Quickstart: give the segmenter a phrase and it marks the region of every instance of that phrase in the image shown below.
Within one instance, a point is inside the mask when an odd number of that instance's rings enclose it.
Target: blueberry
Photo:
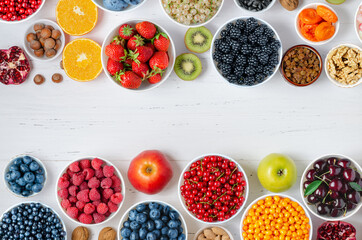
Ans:
[[[145,239],[148,232],[146,228],[145,227],[141,227],[139,230],[139,235],[140,239]]]
[[[167,235],[171,238],[177,238],[178,236],[178,230],[176,229],[169,229],[168,234]]]
[[[45,182],[45,178],[44,175],[37,174],[36,177],[35,182],[41,184],[43,184]]]
[[[138,233],[134,231],[134,232],[131,233],[129,239],[132,240],[139,240],[140,239]]]
[[[19,158],[14,159],[13,164],[18,166],[22,164],[23,162],[23,158],[21,157],[17,157]]]
[[[28,172],[30,171],[28,165],[24,164],[21,164],[20,167],[20,171],[23,172],[23,173]]]
[[[23,158],[23,162],[28,165],[29,164],[34,160],[29,156],[24,156]]]
[[[130,221],[126,220],[128,221],[126,221],[123,223],[123,227],[129,228],[130,226]]]
[[[8,171],[5,175],[5,180],[8,182],[12,180],[11,175],[10,171],[9,173]]]
[[[157,229],[162,229],[162,228],[164,225],[165,224],[161,221],[163,220],[157,219],[155,220],[154,221],[156,230]]]
[[[19,171],[19,166],[14,164],[13,163],[10,167],[9,165],[9,171]]]
[[[18,184],[14,184],[16,185],[13,185],[10,187],[11,191],[15,193],[16,194],[20,194],[22,189],[21,188]]]
[[[185,234],[183,234],[179,235],[180,236],[176,239],[179,240],[186,240],[186,238]]]
[[[129,212],[129,219],[130,221],[134,221],[136,218],[137,212],[138,214],[137,210],[133,209]]]
[[[138,212],[142,212],[146,210],[147,206],[144,204],[141,204],[137,205],[136,209]]]
[[[25,181],[25,182],[30,183],[32,183],[35,179],[35,175],[31,172],[26,172],[23,177]]]
[[[28,183],[25,185],[25,189],[29,191],[32,191],[33,184],[32,183]]]
[[[167,225],[169,228],[178,228],[179,227],[179,223],[175,220],[170,220]]]
[[[27,190],[25,190],[21,192],[21,195],[25,197],[27,197],[31,195],[31,192]]]
[[[132,232],[130,228],[127,228],[125,227],[121,229],[121,236],[124,238],[129,238]]]
[[[146,239],[149,240],[157,240],[157,238],[155,234],[156,233],[150,232],[148,234],[147,232]]]
[[[33,185],[31,190],[36,193],[40,192],[42,190],[43,186],[42,184],[37,183]]]
[[[161,217],[161,220],[165,223],[167,223],[169,221],[169,217],[164,215],[164,216]]]
[[[158,203],[152,202],[150,203],[149,203],[148,207],[149,205],[149,209],[158,209],[159,205]]]
[[[176,211],[172,210],[171,210],[169,214],[169,217],[173,220],[177,220],[179,217],[179,215]]]
[[[123,1],[131,5],[135,5],[139,4],[142,0],[125,0]]]
[[[44,175],[44,173],[45,173],[43,168],[41,166],[35,173],[39,175]]]
[[[155,229],[157,230],[152,231],[156,236],[157,240],[161,235],[161,234],[160,230],[159,230]]]
[[[130,225],[130,229],[135,230],[139,229],[141,226],[137,221],[131,221]]]
[[[150,212],[150,218],[154,220],[157,219],[159,219],[161,215],[161,214],[160,210],[156,209],[152,209]]]
[[[169,238],[168,237],[163,235],[164,236],[161,236],[160,240],[169,240]]]
[[[21,177],[21,173],[18,171],[13,171],[9,174],[11,175],[11,180],[16,180],[20,178]]]
[[[29,167],[31,171],[36,171],[40,168],[39,164],[35,161],[34,161],[30,163]]]
[[[136,222],[140,223],[141,224],[146,222],[147,220],[147,215],[143,213],[138,213],[136,216]]]
[[[155,225],[153,221],[149,220],[148,222],[147,220],[146,226],[148,231],[153,231],[155,229]]]
[[[16,183],[20,186],[25,186],[26,184],[26,182],[24,178],[22,176],[20,179],[19,177],[16,181]]]
[[[161,230],[161,234],[163,235],[167,235],[167,234],[169,230],[169,228],[167,227],[163,227]]]
[[[103,3],[104,7],[110,10],[116,11],[120,11],[127,7],[129,5],[125,2],[120,0],[103,0]]]

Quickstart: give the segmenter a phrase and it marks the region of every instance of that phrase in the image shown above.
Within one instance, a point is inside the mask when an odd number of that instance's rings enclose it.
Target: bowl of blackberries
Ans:
[[[244,10],[251,12],[260,12],[258,13],[264,12],[268,10],[273,6],[276,1],[277,0],[234,0],[237,6]]]
[[[180,240],[186,240],[187,232],[187,226],[185,221],[179,211],[169,204],[161,201],[144,201],[137,203],[128,209],[121,219],[118,230],[118,239],[121,240],[132,239],[163,240],[175,239]]]
[[[211,56],[213,60],[213,65],[221,77],[230,83],[235,86],[246,87],[257,86],[270,80],[277,71],[280,65],[282,57],[282,47],[280,39],[274,28],[268,23],[260,19],[252,17],[244,17],[232,19],[219,28],[214,37],[211,48]]]
[[[361,176],[362,170],[358,163],[350,158],[342,155],[328,155],[319,158],[309,164],[303,174],[300,185],[300,189],[303,200],[308,209],[316,216],[327,221],[337,221],[345,219],[355,214],[362,206],[361,198],[362,190],[362,180]]]
[[[32,156],[26,155],[19,155],[12,159],[7,165],[4,170],[4,176],[5,184],[10,191],[12,193],[20,197],[30,197],[35,195],[39,193],[43,188],[46,182],[47,175],[45,167],[42,162],[38,159]]]

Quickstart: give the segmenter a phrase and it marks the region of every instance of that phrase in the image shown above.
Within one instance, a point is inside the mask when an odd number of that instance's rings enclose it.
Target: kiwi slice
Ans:
[[[175,61],[174,70],[178,77],[182,79],[182,80],[189,81],[196,79],[200,74],[202,70],[202,65],[201,61],[195,54],[189,53],[185,53],[178,56]]]
[[[208,51],[210,48],[213,37],[212,33],[206,27],[200,26],[202,27],[190,28],[189,28],[185,35],[184,41],[187,48],[189,50],[196,53],[202,53]]]

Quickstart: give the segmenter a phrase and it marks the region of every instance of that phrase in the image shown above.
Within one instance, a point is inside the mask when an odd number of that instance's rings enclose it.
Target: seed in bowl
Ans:
[[[256,12],[261,11],[268,7],[271,4],[272,0],[238,0],[240,6],[250,11],[252,11]]]
[[[219,227],[214,227],[210,228],[207,228],[202,231],[197,237],[197,240],[230,240],[230,237],[227,232],[223,229]]]
[[[277,195],[275,196],[269,196],[253,205],[243,220],[243,224],[242,235],[244,240],[265,239],[274,239],[274,237],[278,237],[278,239],[288,239],[287,236],[291,239],[309,239],[310,229],[309,219],[306,215],[302,207],[296,202],[292,201],[288,198],[283,198]]]
[[[247,185],[242,172],[238,170],[238,166],[231,160],[218,156],[205,156],[205,157],[192,163],[189,169],[183,175],[184,181],[180,188],[181,194],[188,210],[197,218],[205,222],[214,222],[226,220],[235,215],[244,203],[244,192]]]
[[[167,14],[169,15],[178,22],[185,25],[199,24],[207,21],[215,15],[219,9],[223,0],[204,0],[200,1],[196,0],[162,0],[162,4]]]
[[[275,37],[275,32],[265,24],[261,23],[261,24],[254,18],[248,18],[247,20],[239,19],[234,23],[228,23],[225,29],[221,30],[220,37],[214,41],[215,51],[213,54],[213,60],[217,63],[217,67],[221,73],[229,82],[234,84],[250,86],[259,84],[274,73],[275,69],[279,62],[279,50],[281,46],[280,42]]]

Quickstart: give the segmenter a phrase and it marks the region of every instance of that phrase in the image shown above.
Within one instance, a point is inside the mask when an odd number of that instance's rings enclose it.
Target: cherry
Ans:
[[[347,197],[348,201],[349,201],[354,204],[358,204],[360,201],[361,197],[359,192],[355,191],[350,191],[347,193]]]
[[[340,209],[345,207],[346,205],[346,203],[344,199],[342,198],[338,198],[334,200],[333,204],[332,204],[334,208],[336,208]]]
[[[341,191],[341,190],[343,186],[343,184],[341,180],[337,178],[335,179],[333,179],[329,184],[329,189],[335,192],[337,192]]]
[[[340,167],[346,168],[350,167],[351,163],[351,161],[347,159],[340,159],[339,161],[338,159],[337,165],[342,166]]]
[[[316,197],[323,199],[327,194],[327,187],[323,182],[316,190],[314,193]]]
[[[316,170],[314,169],[310,169],[306,174],[306,179],[310,181],[311,181],[315,180],[316,172]]]
[[[342,209],[336,208],[332,208],[330,211],[330,216],[334,217],[338,217],[342,215],[344,211]]]
[[[331,173],[328,173],[332,176],[340,176],[342,174],[343,170],[343,168],[341,166],[337,165],[330,165],[329,168],[329,172]]]
[[[316,171],[316,172],[321,173],[325,172],[327,169],[327,164],[325,160],[321,159],[319,160],[317,160],[314,164],[313,166]]]
[[[356,173],[353,169],[349,168],[345,168],[347,169],[344,169],[343,174],[344,179],[348,181],[348,182],[352,182],[354,181],[356,177]]]
[[[308,181],[308,180],[304,182],[303,185],[303,189],[305,190],[312,182],[313,181]]]
[[[334,157],[331,157],[326,160],[326,161],[328,165],[335,165],[337,163],[338,159]]]
[[[312,204],[314,204],[318,202],[319,202],[319,200],[316,196],[312,194],[313,195],[310,195],[307,197],[307,201]]]
[[[330,210],[329,206],[323,203],[319,203],[317,206],[317,210],[318,214],[323,215],[325,215],[330,212]]]
[[[354,210],[357,206],[358,205],[351,202],[347,202],[347,208],[349,211]]]

